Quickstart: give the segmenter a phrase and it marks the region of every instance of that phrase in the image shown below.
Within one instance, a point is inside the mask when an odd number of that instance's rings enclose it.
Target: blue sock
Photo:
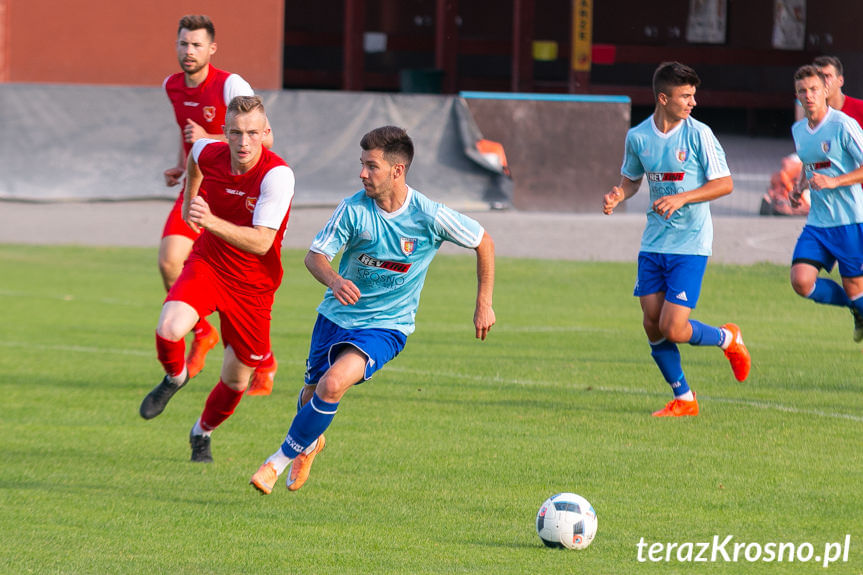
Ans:
[[[863,294],[862,294],[853,299],[849,299],[850,307],[854,309],[863,317]]]
[[[695,320],[689,320],[692,330],[692,334],[688,344],[695,346],[719,346],[724,342],[725,335],[722,329],[704,324]]]
[[[301,453],[324,432],[331,423],[337,411],[339,402],[332,403],[324,401],[315,394],[310,401],[305,404],[295,417],[284,442],[281,446],[281,450],[287,457],[294,458]]]
[[[651,354],[666,381],[670,385],[675,396],[683,395],[690,391],[682,370],[680,354],[677,345],[665,339],[655,342],[650,342],[651,350]]]
[[[852,304],[844,290],[838,283],[830,279],[824,278],[817,278],[813,290],[807,297],[807,298],[819,303],[838,306],[851,307]]]

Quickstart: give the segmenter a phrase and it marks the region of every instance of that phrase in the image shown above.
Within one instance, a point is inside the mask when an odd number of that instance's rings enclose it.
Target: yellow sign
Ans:
[[[581,72],[590,70],[591,66],[592,24],[592,0],[572,0],[573,4],[572,53],[571,65],[573,70]]]

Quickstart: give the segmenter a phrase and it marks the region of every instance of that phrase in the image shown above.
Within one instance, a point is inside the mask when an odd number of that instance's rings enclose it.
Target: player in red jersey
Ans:
[[[261,98],[257,96],[241,96],[233,99],[227,108],[224,131],[228,143],[202,138],[194,144],[187,160],[183,218],[194,231],[203,231],[196,241],[179,277],[167,295],[156,331],[157,355],[167,375],[143,400],[139,412],[144,419],[152,419],[162,412],[173,395],[189,381],[189,372],[185,358],[185,336],[200,319],[218,310],[225,349],[220,379],[209,395],[202,413],[190,432],[191,461],[211,462],[210,433],[233,413],[248,385],[253,372],[270,348],[270,319],[274,295],[282,280],[280,252],[294,191],[294,173],[281,158],[263,146],[269,127]]]
[[[214,67],[209,61],[217,50],[214,25],[206,15],[186,15],[179,22],[177,45],[177,56],[182,71],[168,76],[162,84],[173,107],[176,120],[180,130],[180,141],[177,164],[164,172],[165,182],[170,187],[181,183],[185,170],[187,157],[194,142],[202,138],[226,141],[222,132],[227,104],[236,96],[254,96],[252,88],[243,78]],[[159,252],[159,267],[166,291],[170,290],[180,273],[198,235],[182,218],[183,193],[182,189],[164,225]],[[190,377],[194,377],[203,367],[207,352],[219,342],[216,331],[203,316],[194,331],[194,339],[187,360]],[[250,394],[265,395],[271,392],[277,364],[270,351],[256,371],[249,390]],[[273,139],[270,131],[262,144],[268,148],[272,146]]]
[[[845,95],[842,91],[844,84],[844,68],[840,60],[834,56],[818,56],[812,62],[823,74],[828,87],[827,105],[850,116],[863,126],[863,100]]]

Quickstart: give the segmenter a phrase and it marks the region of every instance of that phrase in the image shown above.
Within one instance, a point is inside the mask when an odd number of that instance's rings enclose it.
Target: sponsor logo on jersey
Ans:
[[[810,171],[809,172],[821,169],[826,169],[832,167],[832,162],[829,160],[825,161],[806,164],[806,171]]]
[[[649,172],[647,175],[649,182],[674,182],[683,181],[686,172]]]
[[[688,300],[687,295],[685,291],[681,291],[677,296],[677,299],[684,302],[688,302]]]
[[[417,243],[417,239],[413,238],[409,238],[401,237],[400,242],[401,251],[407,256],[411,255],[415,250]]]
[[[830,151],[831,147],[831,142],[829,141],[823,141],[821,144],[821,148],[824,153],[828,153]]]
[[[184,101],[183,104],[184,106],[189,107],[195,107],[199,106],[199,103],[198,102],[190,101]]]
[[[679,162],[685,162],[688,156],[688,150],[684,149],[679,149],[676,153],[676,156]]]
[[[208,122],[212,122],[215,118],[216,114],[216,106],[205,106],[202,111],[204,119]]]
[[[245,192],[238,190],[227,188],[224,189],[227,194],[241,196],[245,195]]]
[[[245,206],[249,212],[254,212],[254,210],[256,206],[257,198],[255,197],[246,197],[245,204]]]
[[[388,270],[400,273],[406,273],[410,268],[412,264],[408,263],[396,262],[376,259],[366,254],[362,254],[358,256],[358,260],[364,265]]]

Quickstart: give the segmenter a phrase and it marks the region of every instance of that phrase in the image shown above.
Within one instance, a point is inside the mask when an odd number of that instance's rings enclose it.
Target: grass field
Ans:
[[[747,383],[737,383],[719,349],[680,346],[688,379],[700,398],[700,417],[656,420],[649,415],[671,395],[648,354],[637,301],[631,295],[635,264],[583,263],[498,259],[495,304],[498,323],[485,343],[473,339],[474,259],[470,256],[439,256],[429,274],[414,334],[397,360],[345,397],[306,487],[294,494],[280,486],[265,498],[247,484],[249,476],[281,442],[292,417],[321,288],[303,268],[301,252],[285,252],[285,281],[277,297],[272,334],[280,371],[271,397],[245,397],[234,416],[213,434],[214,465],[189,464],[187,435],[217,377],[221,351],[212,352],[206,367],[155,421],[142,421],[137,412],[142,397],[162,378],[152,339],[162,300],[155,250],[0,246],[0,452],[0,573],[514,573],[863,573],[863,393],[861,347],[851,341],[851,314],[801,300],[787,286],[787,268],[709,265],[696,318],[707,323],[739,322],[755,363]],[[541,501],[558,491],[575,491],[590,499],[599,516],[599,532],[591,547],[580,552],[545,549],[535,534],[534,518]],[[715,561],[695,562],[700,543],[710,543],[734,537]],[[849,556],[822,568],[826,543],[844,543],[850,534]],[[764,561],[770,543],[794,544],[796,561]],[[650,561],[649,544],[677,543],[670,560]],[[676,560],[687,542],[693,550],[691,562]],[[748,544],[733,560],[734,543]]]

